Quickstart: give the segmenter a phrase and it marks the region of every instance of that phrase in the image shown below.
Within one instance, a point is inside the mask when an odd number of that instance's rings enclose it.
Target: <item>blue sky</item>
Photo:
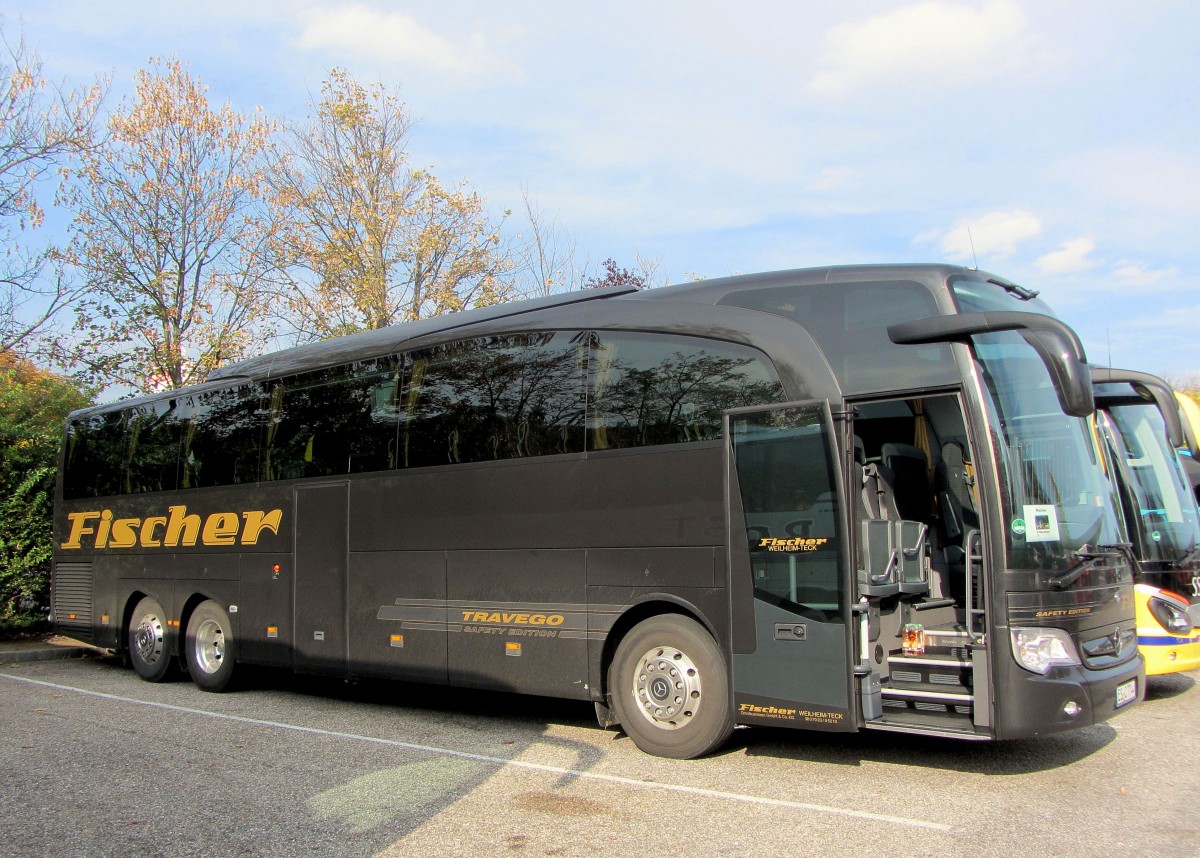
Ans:
[[[111,72],[115,103],[151,56],[178,56],[209,86],[212,100],[299,119],[332,66],[397,89],[419,122],[412,134],[412,156],[448,182],[466,180],[499,211],[520,208],[522,188],[575,240],[580,261],[655,259],[668,280],[850,262],[950,261],[978,265],[1035,289],[1080,333],[1092,360],[1183,378],[1200,378],[1200,9],[1195,1],[1133,3],[1102,0],[839,3],[767,0],[745,4],[674,0],[580,4],[526,0],[487,4],[472,2],[160,2],[9,0],[2,13],[10,36],[20,29],[52,75],[80,83]]]

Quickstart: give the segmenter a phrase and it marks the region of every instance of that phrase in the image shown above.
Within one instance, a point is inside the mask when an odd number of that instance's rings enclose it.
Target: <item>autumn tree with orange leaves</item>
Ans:
[[[412,122],[400,97],[379,85],[365,86],[340,69],[334,69],[313,102],[308,123],[287,127],[269,178],[279,227],[273,238],[274,257],[285,275],[282,296],[297,341],[319,339],[511,300],[513,264],[504,248],[499,227],[485,211],[485,201],[464,184],[446,188],[430,169],[413,167],[406,147]]]
[[[245,355],[254,345],[255,324],[262,318],[270,227],[263,214],[263,157],[273,129],[268,120],[209,104],[205,85],[191,75],[179,60],[157,60],[137,74],[135,91],[110,118],[106,141],[85,155],[73,202],[77,214],[74,260],[86,276],[89,292],[77,305],[76,341],[66,357],[97,382],[145,391],[178,387],[203,380],[212,368]]]

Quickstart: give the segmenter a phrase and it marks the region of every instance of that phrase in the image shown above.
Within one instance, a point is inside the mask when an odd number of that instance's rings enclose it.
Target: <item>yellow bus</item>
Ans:
[[[1180,408],[1165,381],[1149,374],[1122,370],[1092,369],[1099,426],[1112,456],[1133,554],[1135,558],[1135,598],[1138,644],[1145,660],[1148,676],[1187,671],[1200,666],[1200,516],[1177,450],[1187,444]]]

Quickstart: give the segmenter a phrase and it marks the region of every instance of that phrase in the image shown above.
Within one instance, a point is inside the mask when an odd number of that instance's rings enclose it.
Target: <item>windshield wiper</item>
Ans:
[[[1002,279],[989,279],[987,282],[998,285],[1011,294],[1023,300],[1030,300],[1038,296],[1039,292]]]
[[[1129,552],[1132,547],[1132,543],[1116,543],[1096,546],[1099,550],[1092,550],[1086,544],[1073,554],[1080,561],[1060,574],[1049,579],[1050,585],[1056,589],[1065,589],[1081,577],[1083,573],[1094,566],[1098,561],[1111,557],[1119,557],[1130,558]]]
[[[1180,569],[1194,562],[1200,555],[1200,546],[1193,546],[1179,559],[1172,561],[1171,566],[1176,569]]]

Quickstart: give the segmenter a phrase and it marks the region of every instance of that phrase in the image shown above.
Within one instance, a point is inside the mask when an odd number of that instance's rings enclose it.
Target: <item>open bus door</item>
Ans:
[[[727,417],[728,510],[733,634],[733,680],[736,721],[831,731],[856,731],[859,720],[854,708],[853,612],[848,543],[844,529],[845,503],[832,414],[828,402],[815,401],[730,411]]]

